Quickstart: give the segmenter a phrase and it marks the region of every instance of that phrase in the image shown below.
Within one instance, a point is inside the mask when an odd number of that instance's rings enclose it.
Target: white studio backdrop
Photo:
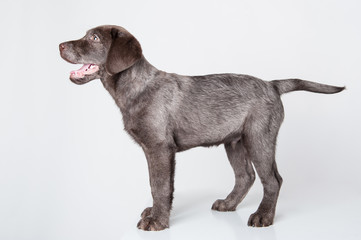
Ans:
[[[88,29],[99,25],[110,24],[123,26],[138,39],[149,62],[159,69],[186,75],[196,75],[231,72],[248,74],[267,80],[295,77],[333,85],[346,85],[347,90],[337,95],[324,95],[301,92],[292,93],[282,96],[286,115],[278,140],[277,163],[285,184],[281,190],[275,225],[269,229],[276,232],[278,237],[288,236],[281,226],[292,225],[296,219],[302,219],[307,227],[320,225],[320,231],[293,230],[295,235],[309,238],[324,236],[319,232],[328,232],[330,237],[350,239],[356,238],[361,199],[360,184],[361,115],[360,110],[361,70],[361,3],[355,0],[337,1],[305,0],[285,1],[252,0],[198,1],[92,1],[18,1],[2,0],[0,10],[1,41],[0,48],[1,86],[0,97],[0,239],[119,239],[134,228],[140,213],[151,201],[146,161],[142,151],[123,130],[121,113],[98,79],[80,87],[69,81],[69,72],[77,68],[61,59],[58,50],[58,43],[82,37]],[[213,201],[226,196],[233,187],[233,173],[227,161],[223,146],[216,148],[197,148],[177,155],[174,214],[180,214],[196,205],[209,212]],[[188,212],[187,216],[177,220],[176,216],[171,218],[171,227],[185,233],[184,238],[193,239],[188,222],[198,225],[199,232],[217,228],[195,221],[196,215]],[[244,201],[251,210],[240,213],[245,229],[248,217],[257,208],[262,196],[262,188],[259,179]],[[221,230],[213,236],[223,236]]]

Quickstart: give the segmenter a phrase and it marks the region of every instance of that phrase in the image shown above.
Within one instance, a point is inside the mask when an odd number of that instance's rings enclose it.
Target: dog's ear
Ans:
[[[113,28],[111,31],[112,42],[108,53],[105,67],[106,67],[107,72],[111,74],[115,74],[121,72],[130,67],[139,60],[142,56],[142,50],[140,45],[136,38],[129,34],[122,33],[117,29]]]

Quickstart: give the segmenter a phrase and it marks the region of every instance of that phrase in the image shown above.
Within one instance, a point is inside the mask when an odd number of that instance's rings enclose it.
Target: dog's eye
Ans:
[[[95,34],[94,33],[91,37],[92,42],[93,41],[98,42],[100,41],[99,37]]]

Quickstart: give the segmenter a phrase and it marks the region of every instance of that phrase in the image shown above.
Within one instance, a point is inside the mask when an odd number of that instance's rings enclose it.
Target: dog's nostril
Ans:
[[[64,50],[65,48],[65,46],[62,42],[59,46],[60,51],[61,50]]]

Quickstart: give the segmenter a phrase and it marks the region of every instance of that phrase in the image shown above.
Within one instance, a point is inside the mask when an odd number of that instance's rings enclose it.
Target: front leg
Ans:
[[[142,219],[138,223],[137,228],[148,231],[158,231],[169,227],[169,218],[172,205],[174,186],[175,152],[173,149],[163,144],[159,144],[150,148],[143,147],[147,159],[149,172],[150,183],[153,200],[153,206],[144,210],[142,214]]]

